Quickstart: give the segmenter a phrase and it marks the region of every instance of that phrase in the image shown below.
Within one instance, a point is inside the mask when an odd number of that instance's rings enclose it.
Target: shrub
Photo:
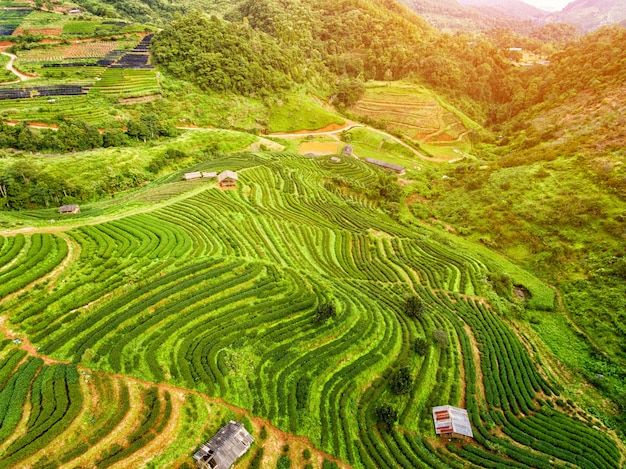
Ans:
[[[433,332],[433,339],[435,343],[439,346],[443,348],[448,346],[449,342],[449,339],[447,334],[444,330],[436,329]]]
[[[414,295],[407,298],[404,305],[404,311],[407,316],[417,318],[421,317],[425,310],[425,306],[422,300],[418,296]]]
[[[412,377],[410,371],[408,367],[404,367],[396,371],[392,377],[390,381],[390,388],[393,393],[397,395],[405,394],[409,392],[411,388],[412,384]]]
[[[333,303],[323,303],[318,306],[316,313],[315,322],[320,322],[324,323],[330,318],[336,316],[336,309]]]
[[[418,354],[418,355],[423,356],[428,352],[429,343],[426,338],[419,337],[415,339],[413,346],[413,351]]]
[[[398,418],[397,412],[395,408],[388,404],[383,404],[377,408],[375,412],[378,419],[381,422],[389,429],[393,427]]]
[[[291,465],[291,461],[288,455],[283,455],[278,459],[276,467],[278,469],[290,469]]]

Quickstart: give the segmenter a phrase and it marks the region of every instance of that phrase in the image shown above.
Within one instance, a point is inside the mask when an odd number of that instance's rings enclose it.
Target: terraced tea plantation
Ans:
[[[310,158],[289,153],[243,153],[223,156],[192,168],[203,171],[237,170],[240,177],[237,190],[221,191],[212,184],[151,210],[46,233],[8,234],[0,240],[1,317],[6,339],[0,352],[0,467],[144,467],[191,467],[193,449],[207,438],[207,419],[218,424],[224,413],[208,418],[205,402],[217,397],[292,434],[307,436],[314,446],[355,468],[457,468],[466,467],[521,468],[614,468],[624,466],[624,454],[600,422],[561,397],[561,386],[484,296],[494,297],[486,274],[500,272],[500,266],[417,225],[403,225],[386,216],[374,200],[342,190],[331,181],[339,177],[354,187],[372,187],[382,172],[351,157],[334,164],[329,157]],[[467,441],[440,440],[434,435],[431,408],[445,403],[467,408],[476,437]],[[531,295],[527,308],[553,308],[554,292],[526,273],[515,272]],[[404,313],[405,298],[416,294],[426,309],[415,318]],[[379,421],[379,409],[387,404],[397,412],[395,424],[388,427]],[[332,302],[338,315],[327,321],[316,321],[318,306]],[[411,379],[401,394],[392,386],[400,369],[407,369]],[[167,195],[167,184],[182,184],[173,176],[156,190]],[[268,448],[262,467],[276,467]],[[255,447],[236,467],[248,467]],[[416,339],[426,339],[427,345],[416,353]]]
[[[104,106],[99,107],[94,105],[95,98],[87,95],[77,96],[58,96],[53,98],[39,97],[20,99],[0,100],[0,115],[3,120],[52,123],[57,121],[61,116],[68,119],[80,119],[95,124],[114,120],[114,114],[110,107]]]
[[[372,82],[367,84],[364,96],[348,110],[360,120],[369,120],[378,126],[417,142],[433,156],[449,160],[459,158],[459,152],[471,149],[467,136],[471,130],[479,126],[444,101],[444,99],[433,92],[415,84],[402,82],[385,83],[381,82]]]
[[[108,68],[102,75],[100,80],[96,82],[93,90],[104,94],[117,96],[125,98],[132,97],[138,97],[156,94],[160,92],[159,84],[154,69],[134,69]]]

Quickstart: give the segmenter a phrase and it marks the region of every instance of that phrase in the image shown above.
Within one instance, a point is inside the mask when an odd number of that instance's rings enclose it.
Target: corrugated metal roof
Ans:
[[[405,167],[395,164],[379,160],[372,158],[366,158],[365,161],[371,164],[386,168],[391,169],[396,172],[403,172],[405,171]]]
[[[246,430],[242,423],[231,421],[223,427],[193,455],[198,468],[205,469],[227,469],[231,467],[237,459],[247,452],[254,439]]]
[[[454,433],[474,438],[468,414],[466,410],[448,405],[443,406],[438,406],[433,408],[433,419],[437,435]]]

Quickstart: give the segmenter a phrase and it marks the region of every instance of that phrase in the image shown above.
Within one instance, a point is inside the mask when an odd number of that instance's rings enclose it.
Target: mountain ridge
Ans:
[[[578,27],[581,31],[586,32],[592,31],[601,27],[613,24],[620,24],[626,20],[626,4],[618,0],[575,0],[566,6],[562,11],[552,13],[546,17],[546,21],[568,23]]]

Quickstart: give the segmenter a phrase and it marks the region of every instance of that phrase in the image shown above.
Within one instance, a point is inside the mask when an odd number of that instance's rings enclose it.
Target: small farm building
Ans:
[[[196,462],[198,469],[229,469],[235,462],[240,457],[247,452],[254,439],[246,430],[242,423],[230,421],[223,427],[207,442],[200,447],[193,457]]]
[[[60,207],[59,208],[59,213],[62,214],[73,214],[80,213],[80,210],[79,205],[75,204],[71,204],[69,205],[64,205]]]
[[[224,188],[235,187],[238,180],[238,176],[236,172],[227,170],[218,175],[218,182],[220,187]]]
[[[202,177],[205,178],[213,178],[217,177],[217,172],[202,172]]]
[[[437,436],[438,435],[446,435],[463,438],[468,437],[473,438],[473,434],[470,423],[467,411],[466,410],[448,405],[438,406],[433,408],[433,419]]]
[[[197,171],[199,172],[195,172],[185,173],[184,175],[184,179],[187,180],[191,180],[201,178],[203,177],[201,172]]]
[[[365,161],[371,164],[373,164],[386,169],[389,169],[400,175],[406,174],[405,173],[405,167],[391,163],[386,162],[371,158],[366,158]]]
[[[331,157],[331,161],[335,163],[337,163],[341,162],[341,159],[338,157]]]
[[[353,151],[354,153],[353,146],[349,144],[348,144],[343,148],[342,154],[345,156],[353,156]]]

